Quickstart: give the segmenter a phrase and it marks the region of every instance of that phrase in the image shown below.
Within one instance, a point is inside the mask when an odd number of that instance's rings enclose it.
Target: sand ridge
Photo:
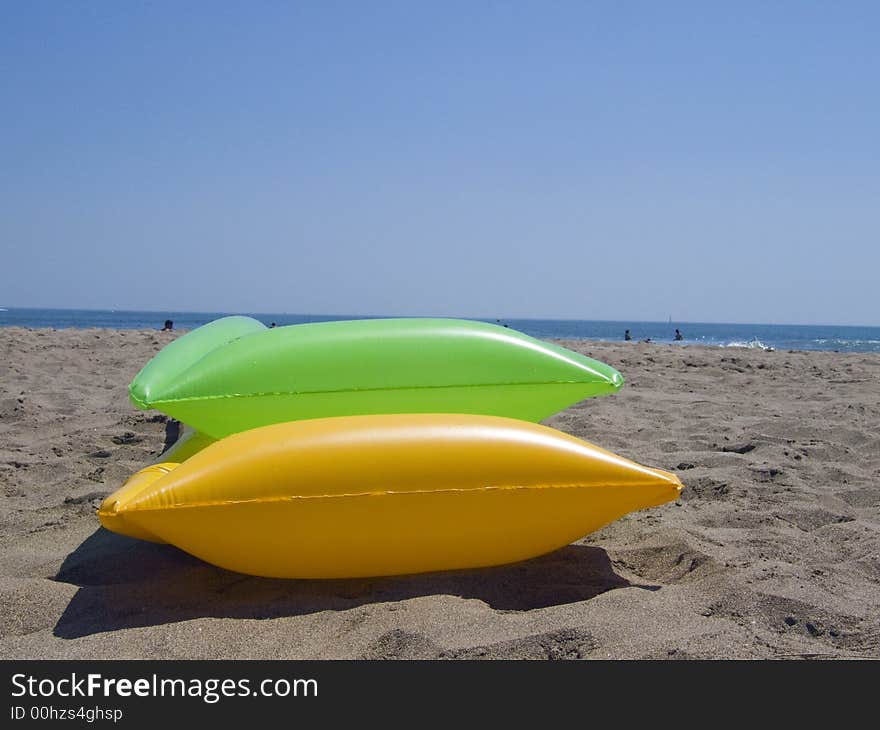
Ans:
[[[6,658],[790,658],[880,658],[880,631],[875,617],[880,591],[880,355],[775,351],[634,343],[560,342],[620,369],[627,382],[617,395],[582,402],[544,422],[646,465],[674,471],[686,485],[680,502],[630,515],[556,553],[512,566],[416,576],[335,581],[289,581],[254,578],[216,569],[172,547],[131,540],[99,529],[93,509],[135,471],[155,459],[177,435],[177,424],[158,413],[139,411],[127,400],[127,385],[144,363],[179,332],[2,328],[0,335],[0,650]]]

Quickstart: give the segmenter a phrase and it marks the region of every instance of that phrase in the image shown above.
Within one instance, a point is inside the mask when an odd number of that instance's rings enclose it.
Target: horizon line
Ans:
[[[491,320],[502,321],[509,320],[532,321],[587,322],[603,322],[619,324],[636,323],[654,324],[711,325],[740,325],[806,327],[833,327],[878,328],[880,324],[810,323],[812,324],[785,322],[756,322],[676,320],[618,319],[586,319],[570,317],[526,317],[516,316],[500,317],[493,315],[488,317],[473,315],[428,315],[422,314],[410,315],[335,313],[279,312],[242,312],[198,310],[136,309],[110,309],[83,307],[32,307],[0,306],[0,310],[72,311],[122,313],[191,314],[202,315],[217,314],[227,316],[273,315],[303,317],[394,318],[426,318]]]

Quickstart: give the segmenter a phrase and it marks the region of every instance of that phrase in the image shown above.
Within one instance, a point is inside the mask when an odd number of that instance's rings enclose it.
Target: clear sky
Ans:
[[[3,0],[0,11],[0,306],[641,320],[880,324],[880,2],[493,2],[482,0],[307,2],[79,2]]]

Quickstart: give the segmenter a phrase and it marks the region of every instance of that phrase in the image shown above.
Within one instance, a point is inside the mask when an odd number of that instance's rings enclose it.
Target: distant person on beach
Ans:
[[[629,329],[626,329],[624,337],[625,341],[631,341],[632,337]]]
[[[273,321],[270,325],[270,328],[274,328],[276,327],[276,323],[274,322]]]
[[[676,341],[680,341],[684,339],[682,333],[676,327],[675,332],[674,340]]]
[[[649,337],[642,340],[640,341],[643,343],[652,343],[652,339]]]
[[[173,321],[169,319],[165,320],[164,325],[161,331],[172,331],[173,329]]]

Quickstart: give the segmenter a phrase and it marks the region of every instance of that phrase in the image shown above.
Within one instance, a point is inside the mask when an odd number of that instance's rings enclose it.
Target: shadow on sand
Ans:
[[[434,595],[451,595],[482,600],[495,610],[521,611],[588,600],[611,589],[635,585],[615,574],[606,551],[596,547],[571,545],[542,557],[508,566],[386,578],[334,580],[286,580],[251,577],[211,566],[171,546],[125,538],[100,528],[66,558],[55,579],[80,587],[54,628],[54,635],[63,638],[75,638],[118,629],[150,626],[204,617],[262,619],[353,608],[357,606]],[[657,586],[637,586],[651,590]]]

